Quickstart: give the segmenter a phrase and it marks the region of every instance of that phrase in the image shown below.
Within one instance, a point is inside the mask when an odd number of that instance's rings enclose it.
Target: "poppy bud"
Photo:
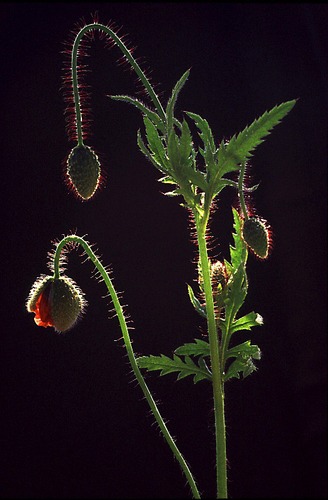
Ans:
[[[66,172],[68,179],[68,183],[74,190],[76,194],[84,200],[88,200],[93,196],[99,185],[101,172],[99,159],[95,152],[89,147],[83,144],[74,147],[70,153],[67,160],[67,168]]]
[[[244,221],[242,233],[243,238],[245,242],[249,247],[252,252],[258,257],[265,260],[268,256],[270,243],[270,235],[269,230],[264,220],[257,217],[251,217]]]
[[[223,291],[222,290],[225,286],[227,282],[228,278],[227,271],[225,265],[220,261],[215,261],[211,266],[211,276],[213,287],[219,292]]]
[[[224,263],[220,261],[217,261],[211,264],[211,278],[213,290],[213,296],[216,308],[219,310],[223,307],[224,301],[224,291],[229,277]]]
[[[72,328],[82,314],[86,304],[82,291],[79,288],[70,278],[66,277],[53,278],[52,276],[41,276],[33,285],[28,298],[26,306],[27,310],[35,314],[35,323],[39,326],[47,327],[49,326],[54,327],[56,331],[63,332]]]

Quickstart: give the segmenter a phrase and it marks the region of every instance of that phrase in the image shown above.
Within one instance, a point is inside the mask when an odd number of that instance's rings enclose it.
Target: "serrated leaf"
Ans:
[[[221,142],[218,154],[219,169],[217,177],[220,178],[225,174],[239,169],[241,164],[251,157],[255,148],[263,142],[265,137],[270,134],[271,130],[282,120],[293,107],[297,101],[292,100],[276,106],[269,111],[267,111],[260,117],[238,134],[233,136],[228,143]]]
[[[181,189],[176,188],[178,189],[172,190],[174,191],[165,192],[164,195],[170,197],[174,197],[183,195],[182,191],[181,190]]]
[[[117,95],[115,96],[110,96],[113,100],[126,102],[132,105],[138,109],[153,122],[154,125],[163,133],[165,133],[165,126],[163,122],[157,113],[150,109],[139,100],[133,97],[122,95]]]
[[[186,343],[182,346],[181,346],[174,350],[177,355],[192,356],[201,356],[203,357],[210,356],[210,348],[209,343],[201,339],[194,339],[196,340],[192,343]]]
[[[263,319],[261,315],[257,313],[253,312],[251,312],[234,321],[233,322],[230,329],[230,333],[233,333],[239,331],[251,330],[252,327],[258,326],[262,326],[263,324]]]
[[[176,183],[174,179],[171,177],[169,176],[165,176],[163,177],[159,179],[158,178],[158,182],[161,182],[165,184],[172,184],[176,185]]]
[[[178,355],[174,354],[172,359],[162,354],[158,356],[151,355],[149,356],[144,356],[137,358],[137,363],[140,368],[146,369],[149,371],[160,371],[160,376],[166,375],[170,373],[178,372],[177,380],[190,376],[194,376],[194,384],[203,379],[211,380],[211,374],[206,365],[205,362],[199,362],[197,366],[189,356],[185,356],[183,361]]]
[[[160,166],[162,171],[168,171],[169,169],[168,161],[166,155],[166,151],[163,144],[162,139],[159,134],[157,129],[150,119],[144,116],[144,122],[146,131],[146,135],[148,143],[148,147],[152,154],[154,161]]]
[[[224,376],[224,380],[225,382],[232,378],[236,378],[239,379],[241,375],[245,378],[248,376],[257,369],[253,362],[251,358],[249,358],[246,360],[237,358],[229,367],[227,371]]]
[[[248,341],[235,347],[228,350],[227,354],[226,359],[233,357],[237,358],[230,364],[230,365],[224,377],[225,382],[226,381],[232,378],[238,378],[242,375],[244,379],[257,369],[252,360],[255,359],[257,360],[261,358],[261,354],[260,350],[257,345],[253,345]]]
[[[232,334],[232,326],[238,312],[243,304],[247,294],[247,287],[248,287],[246,271],[247,254],[247,248],[241,236],[241,219],[240,219],[237,211],[233,207],[233,215],[234,221],[233,226],[235,231],[233,234],[234,246],[230,246],[231,263],[225,262],[227,271],[230,275],[225,290],[224,302],[225,306],[225,318],[219,322],[223,335],[226,339],[226,346],[228,346],[230,337]]]
[[[233,220],[233,225],[234,231],[232,235],[234,242],[234,246],[230,245],[230,252],[231,262],[232,268],[236,270],[239,266],[241,262],[246,262],[247,254],[247,247],[242,237],[242,221],[236,209],[232,208]]]
[[[174,109],[177,99],[179,93],[186,82],[189,76],[191,70],[187,70],[178,81],[174,87],[166,108],[167,126],[167,131],[168,135],[170,134],[173,129],[174,119]]]
[[[231,325],[232,325],[236,315],[243,304],[247,294],[247,278],[245,268],[243,263],[241,263],[237,270],[233,274],[229,279],[227,285],[225,293],[224,301],[225,305],[225,323],[224,321],[225,330],[230,337],[231,333]]]
[[[193,145],[191,133],[188,125],[186,121],[184,120],[183,119],[179,145],[179,150],[180,162],[186,164],[189,166],[193,165],[192,164],[192,155]]]
[[[199,135],[203,143],[204,148],[199,148],[199,151],[203,157],[205,161],[205,165],[207,170],[209,174],[214,174],[217,170],[216,154],[217,150],[212,132],[208,122],[199,115],[191,112],[185,113],[194,121],[196,125],[200,132]]]
[[[190,300],[192,304],[195,309],[202,317],[207,318],[206,310],[205,306],[202,306],[200,302],[195,295],[191,286],[188,283],[188,293]]]
[[[226,358],[227,359],[231,357],[241,357],[246,358],[250,356],[254,359],[258,359],[257,360],[261,359],[261,352],[258,346],[252,344],[248,339],[248,341],[228,349],[227,353]]]
[[[162,166],[158,161],[156,161],[155,157],[148,149],[143,140],[141,135],[140,130],[138,130],[137,135],[137,144],[142,153],[144,154],[153,165],[157,169],[163,174],[167,174],[167,170],[164,168]]]

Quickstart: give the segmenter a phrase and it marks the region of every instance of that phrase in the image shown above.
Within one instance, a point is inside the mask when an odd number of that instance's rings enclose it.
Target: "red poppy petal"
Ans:
[[[50,287],[46,287],[48,288],[42,292],[39,297],[35,305],[35,309],[34,310],[35,316],[34,320],[37,325],[44,327],[53,326],[53,322],[50,309],[49,298]]]

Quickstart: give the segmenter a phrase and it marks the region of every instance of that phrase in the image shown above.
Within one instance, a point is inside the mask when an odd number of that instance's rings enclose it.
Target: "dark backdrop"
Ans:
[[[61,163],[71,147],[66,137],[61,79],[63,64],[63,43],[78,20],[98,10],[101,22],[115,21],[136,48],[135,56],[144,57],[165,103],[175,82],[188,67],[192,73],[179,99],[178,109],[196,112],[208,119],[217,140],[230,137],[272,106],[294,98],[300,99],[291,113],[258,150],[252,162],[253,181],[262,183],[255,196],[257,211],[271,223],[275,235],[272,257],[264,264],[251,257],[248,264],[250,288],[245,312],[255,309],[264,317],[265,326],[250,335],[264,353],[257,372],[244,381],[227,383],[226,406],[230,497],[235,498],[314,498],[326,496],[326,140],[327,96],[326,61],[327,7],[323,4],[131,3],[1,3],[1,215],[2,233],[1,414],[1,465],[0,494],[2,498],[183,498],[189,495],[185,480],[149,414],[148,407],[133,379],[122,344],[116,318],[108,321],[110,305],[102,297],[106,287],[90,277],[91,263],[84,263],[74,251],[69,258],[69,274],[83,289],[89,302],[88,312],[78,326],[63,337],[37,327],[25,309],[25,299],[36,276],[47,271],[46,263],[51,241],[73,230],[96,244],[105,264],[110,264],[135,328],[132,332],[136,353],[171,354],[173,349],[199,335],[200,322],[187,298],[186,285],[195,279],[195,249],[188,230],[188,216],[175,199],[163,197],[157,173],[136,147],[136,130],[143,125],[140,114],[133,107],[109,100],[108,94],[135,93],[135,77],[117,66],[118,49],[107,50],[96,40],[90,50],[88,82],[92,86],[93,132],[89,142],[104,154],[108,178],[106,188],[91,202],[80,203],[64,188]],[[210,385],[153,376],[146,377],[172,432],[189,463],[206,498],[215,496],[212,398]],[[226,258],[231,237],[231,208],[235,195],[226,189],[212,223],[216,255]]]

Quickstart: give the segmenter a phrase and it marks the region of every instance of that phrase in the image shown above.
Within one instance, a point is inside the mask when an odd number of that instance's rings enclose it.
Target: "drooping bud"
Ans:
[[[100,183],[101,169],[99,159],[95,152],[89,147],[89,146],[83,145],[78,145],[73,148],[67,159],[67,165],[66,172],[68,180],[68,183],[73,189],[78,196],[84,200],[90,199],[96,191]]]
[[[266,259],[268,257],[270,245],[270,232],[267,225],[266,221],[255,216],[252,216],[244,221],[243,225],[242,234],[243,238],[245,242],[253,253],[258,257],[262,259]]]
[[[38,326],[49,327],[54,327],[56,331],[63,332],[68,330],[73,327],[83,312],[86,304],[83,293],[73,280],[67,277],[63,277],[55,278],[51,276],[42,276],[36,280],[32,287],[26,305],[27,310],[35,314],[35,322]]]

